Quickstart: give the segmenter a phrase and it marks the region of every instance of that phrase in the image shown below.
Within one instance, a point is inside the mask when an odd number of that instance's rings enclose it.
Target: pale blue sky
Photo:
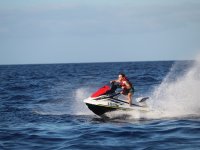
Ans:
[[[193,59],[200,51],[200,0],[0,0],[0,64],[16,64],[49,63],[103,62],[122,61],[177,60]]]

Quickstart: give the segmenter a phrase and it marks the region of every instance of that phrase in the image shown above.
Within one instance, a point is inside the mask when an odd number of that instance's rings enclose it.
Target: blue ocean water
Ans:
[[[69,64],[25,65],[0,65],[0,150],[39,149],[45,150],[54,149],[58,150],[73,149],[146,149],[193,149],[195,150],[200,148],[200,105],[199,101],[200,77],[200,69],[198,61],[196,64],[192,61],[159,61],[155,62],[130,62],[108,63],[91,63]],[[124,72],[134,84],[136,91],[133,97],[146,96],[150,96],[149,104],[154,112],[150,114],[141,115],[141,114],[130,113],[128,117],[116,114],[109,119],[103,119],[95,115],[89,111],[83,102],[83,100],[100,87],[117,77],[119,72]]]

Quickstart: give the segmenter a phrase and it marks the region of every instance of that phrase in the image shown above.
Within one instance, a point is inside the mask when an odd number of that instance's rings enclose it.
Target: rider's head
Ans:
[[[125,74],[123,73],[119,73],[118,78],[120,81],[125,77]]]

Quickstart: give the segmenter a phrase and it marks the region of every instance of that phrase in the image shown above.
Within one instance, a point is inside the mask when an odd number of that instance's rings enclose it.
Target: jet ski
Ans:
[[[128,111],[136,110],[137,111],[149,111],[149,109],[146,104],[146,99],[147,101],[148,97],[141,97],[136,99],[136,101],[134,101],[130,107],[129,102],[128,104],[127,100],[124,100],[120,99],[121,95],[120,92],[116,92],[117,87],[114,85],[111,86],[105,85],[95,92],[89,97],[86,99],[84,99],[84,102],[91,111],[95,114],[99,116],[103,116],[106,113],[119,110]]]

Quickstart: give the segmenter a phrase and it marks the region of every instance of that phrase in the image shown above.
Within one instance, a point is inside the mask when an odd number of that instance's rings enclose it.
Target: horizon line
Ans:
[[[62,64],[85,64],[100,63],[121,63],[136,62],[163,62],[161,61],[165,62],[170,61],[168,62],[172,61],[170,62],[175,61],[192,61],[195,59],[187,59],[181,60],[182,59],[178,60],[149,60],[143,61],[145,60],[128,61],[111,61],[99,62],[101,61],[93,62],[63,62],[47,63],[22,63],[16,64],[18,63],[14,64],[10,63],[12,64],[0,64],[0,66],[16,65],[47,65]]]

